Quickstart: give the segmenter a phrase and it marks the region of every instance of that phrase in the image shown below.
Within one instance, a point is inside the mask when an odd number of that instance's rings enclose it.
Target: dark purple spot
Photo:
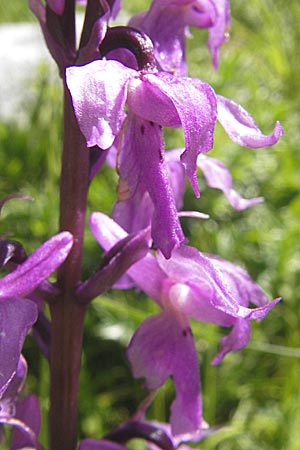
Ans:
[[[154,122],[152,121],[149,122],[152,127],[154,126]]]
[[[142,124],[140,130],[141,128],[141,134],[144,135],[145,131],[145,126],[143,125]]]
[[[182,331],[182,333],[184,337],[189,336],[187,335],[193,336],[192,331],[190,327],[188,327]]]

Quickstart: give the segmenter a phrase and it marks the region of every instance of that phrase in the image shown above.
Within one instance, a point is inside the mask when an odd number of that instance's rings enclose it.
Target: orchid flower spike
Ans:
[[[190,326],[190,319],[213,323],[220,326],[232,328],[229,335],[221,339],[220,351],[213,360],[212,364],[219,364],[229,351],[242,349],[249,342],[251,331],[250,320],[262,320],[281,299],[278,298],[269,303],[267,298],[261,289],[244,270],[229,262],[212,255],[206,255],[191,247],[184,246],[173,251],[172,258],[166,260],[158,251],[156,257],[150,253],[130,268],[127,274],[137,288],[143,291],[158,304],[162,312],[146,319],[139,327],[130,341],[127,353],[135,378],[143,377],[147,388],[153,390],[161,386],[169,376],[173,377],[176,389],[176,397],[171,408],[170,422],[173,435],[198,432],[203,425],[202,408],[200,393],[200,380],[197,355],[195,344]],[[127,234],[122,228],[106,215],[95,211],[90,218],[90,226],[95,238],[106,251]],[[249,308],[250,303],[254,304],[256,308]]]

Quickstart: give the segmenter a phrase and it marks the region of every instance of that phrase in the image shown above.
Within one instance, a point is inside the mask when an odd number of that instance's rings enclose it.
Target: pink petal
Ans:
[[[170,421],[173,434],[192,433],[200,428],[202,418],[200,392],[199,372],[196,351],[188,320],[184,316],[169,310],[155,316],[147,318],[140,326],[132,338],[127,351],[127,355],[132,367],[133,375],[137,378],[144,377],[147,389],[156,389],[162,385],[169,376],[173,376],[176,389],[176,397],[171,407],[171,414]]]
[[[217,96],[218,112],[218,119],[221,124],[228,135],[234,142],[242,146],[245,146],[253,148],[259,148],[274,145],[283,134],[283,130],[279,121],[277,121],[272,134],[268,135],[263,134],[256,124],[252,116],[243,108],[233,101],[219,95]]]
[[[47,241],[42,245],[20,265],[11,273],[3,277],[0,281],[0,299],[19,296],[23,296],[31,292],[43,281],[49,277],[64,261],[68,255],[73,244],[73,236],[68,232],[61,232]]]
[[[249,199],[242,198],[232,187],[232,179],[231,175],[229,171],[222,162],[217,159],[209,157],[205,155],[199,155],[197,162],[197,166],[202,170],[205,177],[207,183],[210,187],[222,190],[230,204],[237,210],[241,211],[256,204],[263,202],[263,197],[260,197]]]
[[[115,138],[119,134],[124,117],[123,106],[124,108],[127,92],[127,86],[129,79],[136,75],[135,71],[124,66],[119,62],[110,60],[108,61],[97,60],[84,66],[74,66],[66,69],[66,81],[72,97],[75,112],[81,131],[85,137],[89,147],[96,145],[103,149],[107,149],[112,145]]]

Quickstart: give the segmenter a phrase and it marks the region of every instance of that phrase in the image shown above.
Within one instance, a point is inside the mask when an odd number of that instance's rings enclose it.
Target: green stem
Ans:
[[[86,308],[76,302],[74,293],[81,280],[81,271],[82,253],[88,186],[89,155],[84,138],[79,129],[74,113],[69,91],[65,85],[64,90],[64,137],[60,193],[60,230],[68,230],[74,235],[74,244],[71,252],[67,259],[58,272],[58,284],[62,294],[58,301],[50,305],[51,317],[51,343],[50,366],[50,446],[51,450],[75,450],[77,443],[77,403],[84,317]]]

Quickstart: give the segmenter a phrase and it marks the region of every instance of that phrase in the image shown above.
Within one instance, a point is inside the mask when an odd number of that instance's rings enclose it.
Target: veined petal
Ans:
[[[209,151],[213,145],[213,136],[217,113],[217,107],[215,94],[212,88],[206,83],[194,78],[174,77],[173,75],[163,72],[155,74],[146,74],[142,76],[140,82],[135,79],[134,86],[134,90],[132,84],[128,97],[128,104],[131,110],[141,117],[148,120],[163,126],[175,127],[182,126],[184,131],[186,147],[181,159],[185,166],[187,175],[189,178],[196,195],[199,196],[196,174],[196,166],[197,156],[201,153]]]
[[[136,378],[145,377],[146,387],[152,390],[161,386],[169,376],[173,376],[176,389],[176,398],[172,405],[170,422],[173,434],[191,433],[199,429],[201,425],[202,415],[199,374],[196,349],[187,318],[181,315],[168,310],[158,315],[147,318],[140,326],[132,338],[127,351],[127,355],[132,367],[133,374]]]
[[[158,255],[158,261],[161,268],[168,276],[179,283],[185,284],[190,287],[209,304],[208,312],[213,322],[221,324],[224,319],[223,325],[228,326],[233,324],[235,319],[242,319],[255,320],[264,318],[271,308],[272,308],[280,301],[280,297],[267,304],[267,298],[258,285],[251,279],[247,273],[240,268],[234,265],[212,255],[204,255],[192,247],[182,246],[181,248],[174,251],[171,260],[166,260]],[[257,308],[253,309],[247,307],[250,302],[256,304],[261,305]],[[211,307],[217,309],[215,319]],[[193,308],[193,317],[195,317],[196,311],[196,303]],[[218,312],[223,312],[226,316],[218,314]],[[204,311],[199,311],[200,316]],[[198,306],[201,308],[201,301]]]
[[[239,305],[247,307],[251,303],[257,306],[262,306],[268,304],[268,299],[266,295],[258,284],[254,282],[247,272],[242,268],[215,255],[206,255],[214,265],[223,275],[226,280],[226,283],[229,289],[238,300]]]
[[[256,204],[263,202],[263,197],[260,197],[249,199],[242,198],[232,187],[232,179],[231,175],[229,171],[223,163],[217,159],[203,155],[199,155],[197,161],[197,165],[202,171],[205,177],[207,183],[210,187],[222,190],[230,204],[237,210],[241,211]]]
[[[164,260],[161,255],[157,254],[157,258],[160,268],[172,279],[180,283],[191,285],[194,289],[198,286],[198,293],[204,297],[214,308],[234,317],[238,315],[239,307],[238,300],[234,298],[223,281],[222,274],[213,264],[208,257],[194,248],[186,246],[180,248],[173,251],[172,258],[168,260]]]
[[[276,143],[283,134],[283,130],[279,121],[276,122],[273,132],[269,135],[264,135],[258,127],[253,118],[245,109],[233,101],[219,95],[217,96],[218,114],[218,119],[224,129],[230,138],[236,143],[242,146],[247,146],[253,148],[258,148],[270,146]]]
[[[89,147],[96,145],[103,149],[107,149],[112,145],[115,138],[119,132],[124,118],[123,108],[125,103],[127,92],[127,85],[129,80],[136,75],[135,71],[124,66],[119,62],[110,60],[108,61],[97,60],[84,66],[74,66],[66,69],[66,79],[68,87],[71,93],[74,109],[81,131],[85,137]]]
[[[37,307],[32,301],[16,298],[5,299],[0,301],[0,377],[0,397],[7,388],[10,381],[16,372],[19,361],[20,355],[24,340],[30,329],[37,319]]]
[[[0,281],[0,300],[6,298],[26,295],[32,291],[61,265],[68,255],[73,244],[73,236],[68,232],[61,232],[50,239],[43,244],[19,266],[11,273],[3,277]]]

